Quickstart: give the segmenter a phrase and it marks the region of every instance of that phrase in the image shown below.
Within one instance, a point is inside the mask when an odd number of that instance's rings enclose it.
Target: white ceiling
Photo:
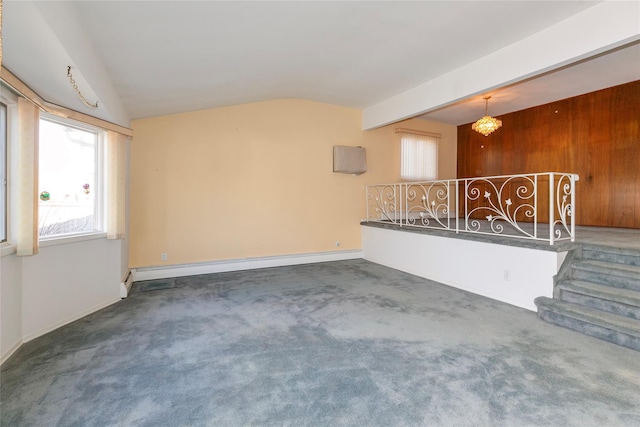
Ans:
[[[363,109],[469,63],[560,22],[600,2],[589,1],[424,1],[420,2],[320,1],[279,2],[165,1],[110,1],[34,2],[5,0],[3,15],[3,65],[50,102],[116,122],[134,119],[279,98],[299,98]],[[640,47],[636,44],[529,81],[492,91],[490,113],[497,115],[640,79]],[[481,96],[477,96],[428,113],[422,117],[456,125],[476,120],[485,108]],[[78,86],[88,100],[98,99],[101,107],[93,111],[79,103],[66,78],[67,65],[71,65]]]

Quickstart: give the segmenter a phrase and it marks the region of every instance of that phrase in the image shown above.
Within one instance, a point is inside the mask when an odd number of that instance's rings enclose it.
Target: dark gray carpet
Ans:
[[[336,426],[640,426],[640,353],[545,323],[530,312],[360,260],[172,279],[153,292],[140,292],[137,288],[154,289],[153,283],[137,283],[129,298],[24,345],[2,368],[0,404],[2,426]]]

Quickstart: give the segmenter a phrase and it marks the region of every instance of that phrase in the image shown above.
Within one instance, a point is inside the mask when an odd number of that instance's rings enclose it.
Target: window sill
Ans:
[[[16,253],[17,249],[17,247],[15,244],[7,243],[6,242],[1,244],[0,249],[0,257],[3,257]]]
[[[84,241],[100,239],[106,238],[106,232],[94,232],[96,233],[91,233],[75,235],[61,236],[52,237],[46,238],[42,238],[39,242],[39,247],[46,247],[67,244],[79,242]]]

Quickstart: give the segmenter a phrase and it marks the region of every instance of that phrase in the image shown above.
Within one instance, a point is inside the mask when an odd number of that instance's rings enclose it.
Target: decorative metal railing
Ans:
[[[544,173],[468,178],[449,180],[373,185],[366,187],[367,221],[397,224],[402,227],[416,227],[471,233],[494,235],[517,238],[548,241],[552,246],[556,241],[567,240],[575,241],[575,186],[579,178],[576,173]]]

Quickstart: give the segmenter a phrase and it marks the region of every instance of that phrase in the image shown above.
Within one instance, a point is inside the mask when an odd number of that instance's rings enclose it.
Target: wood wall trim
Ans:
[[[133,133],[132,129],[122,126],[79,112],[47,102],[28,86],[12,73],[3,66],[0,68],[0,80],[14,90],[20,95],[34,104],[43,111],[60,117],[67,118],[78,121],[107,130],[116,132],[128,137],[132,137]]]

